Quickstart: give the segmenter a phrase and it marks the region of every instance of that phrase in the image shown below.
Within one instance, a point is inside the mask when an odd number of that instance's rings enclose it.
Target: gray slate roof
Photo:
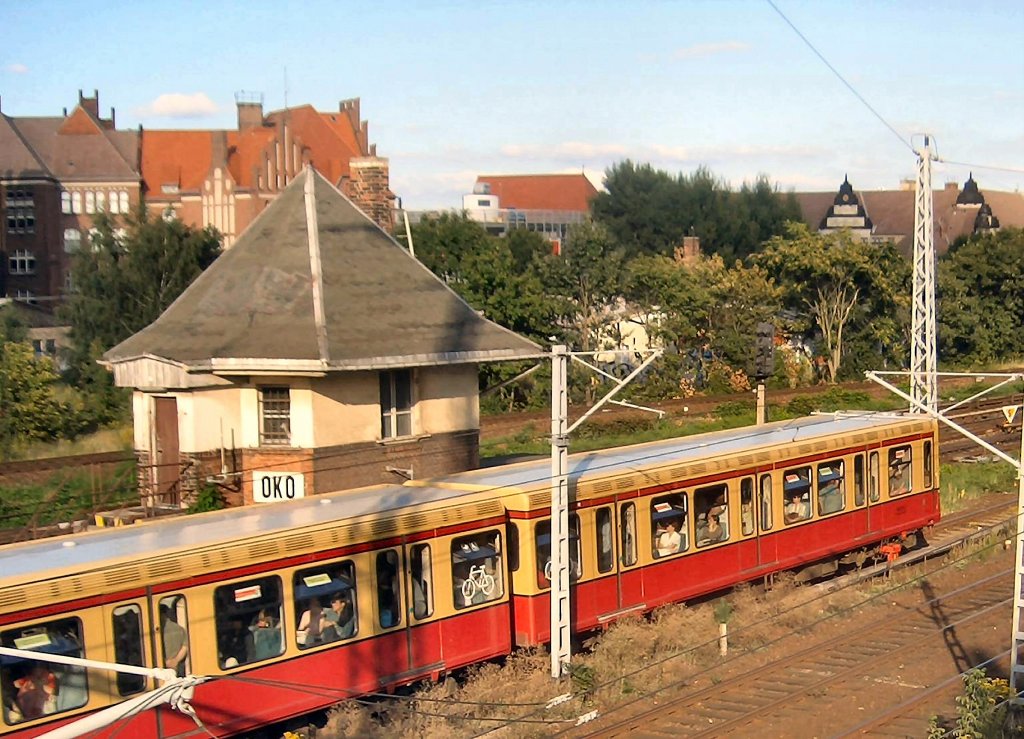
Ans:
[[[480,316],[318,173],[308,166],[215,262],[153,323],[106,353],[105,360],[115,363],[150,355],[202,371],[222,369],[262,371],[297,369],[350,370],[465,363],[534,357],[543,353],[538,345]],[[315,239],[307,228],[307,200],[315,207]]]

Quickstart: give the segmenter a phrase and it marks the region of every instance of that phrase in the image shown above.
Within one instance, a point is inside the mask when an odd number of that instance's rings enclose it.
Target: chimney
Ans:
[[[238,131],[242,131],[254,128],[258,128],[264,126],[263,105],[263,98],[262,93],[252,93],[240,91],[235,94],[237,110]]]
[[[79,94],[79,104],[84,109],[96,120],[100,120],[99,111],[99,101],[98,90],[94,90],[94,96],[91,98],[85,97],[80,89]]]

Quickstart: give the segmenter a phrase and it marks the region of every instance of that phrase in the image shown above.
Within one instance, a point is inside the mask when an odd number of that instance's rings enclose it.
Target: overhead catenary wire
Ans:
[[[832,611],[811,622],[789,630],[777,637],[755,647],[739,651],[717,664],[689,673],[681,679],[667,683],[649,691],[637,693],[635,699],[613,706],[604,715],[619,711],[644,699],[692,680],[757,651],[761,651],[794,635],[837,617],[854,611],[874,601],[911,586],[935,574],[991,549],[1004,546],[1002,540],[947,561],[935,568],[912,578],[905,582],[882,590],[852,605]],[[674,651],[639,668],[623,673],[591,687],[582,694],[593,694],[670,661],[718,643],[718,635],[687,648]],[[730,636],[744,633],[847,589],[859,585],[862,581],[853,581],[836,589],[802,601],[773,615],[739,628],[730,630]],[[529,717],[537,712],[532,711],[522,717]],[[482,736],[496,729],[492,729],[477,735]]]
[[[782,11],[773,0],[765,0],[784,21],[811,50],[832,72],[853,95],[905,146],[912,152],[916,153],[910,142],[871,105],[867,100],[828,60]]]

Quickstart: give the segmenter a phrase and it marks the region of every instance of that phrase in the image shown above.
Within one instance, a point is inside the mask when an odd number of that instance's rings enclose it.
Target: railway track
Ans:
[[[915,610],[900,610],[897,624],[884,620],[846,630],[840,640],[820,641],[765,665],[753,664],[739,679],[710,675],[711,684],[696,688],[707,679],[687,680],[674,687],[657,688],[579,728],[569,730],[568,735],[606,737],[627,736],[656,737],[749,735],[766,736],[852,736],[859,735],[926,736],[928,719],[963,689],[959,673],[978,662],[961,647],[966,633],[1005,628],[1011,610],[1012,568],[1004,570],[946,594],[936,594]],[[976,540],[1009,531],[1014,524],[1015,502],[1006,500],[953,514],[936,527],[930,543],[900,557],[896,568],[919,563]],[[849,716],[848,702],[862,700],[866,694],[872,695],[873,708],[852,721],[804,734],[795,728],[806,722],[806,716]],[[948,673],[938,680],[909,679],[910,666],[925,659],[930,648],[949,663]],[[815,587],[827,592],[893,570],[893,565],[884,563],[819,584]],[[744,654],[735,660],[756,662],[755,654]],[[989,662],[1002,666],[998,655]]]

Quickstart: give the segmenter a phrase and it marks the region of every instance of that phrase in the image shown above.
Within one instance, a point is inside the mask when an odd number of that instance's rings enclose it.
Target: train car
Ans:
[[[575,455],[570,460],[570,570],[573,630],[584,631],[606,624],[626,613],[641,612],[793,568],[806,578],[828,575],[842,562],[862,562],[886,542],[913,543],[918,531],[938,522],[937,423],[920,417],[868,414],[825,415]],[[518,543],[511,558],[515,644],[536,645],[550,640],[550,462],[543,460],[497,468],[477,470],[431,481],[473,490],[502,490],[510,521],[509,540]]]
[[[150,710],[108,730],[111,735],[170,737],[237,734],[332,704],[345,697],[385,690],[509,653],[517,645],[541,644],[549,637],[550,469],[543,461],[470,471],[429,481],[340,492],[292,502],[208,513],[0,548],[0,645],[210,676],[191,701],[204,728],[167,707]],[[574,455],[570,459],[570,540],[574,629],[589,630],[630,613],[697,596],[787,568],[826,568],[886,541],[900,540],[939,520],[936,425],[915,417],[853,415],[818,417]],[[0,736],[33,736],[153,688],[150,679],[0,656]]]
[[[506,514],[499,498],[439,488],[384,486],[265,506],[215,512],[0,548],[0,645],[141,666],[158,666],[215,678],[197,687],[191,705],[213,735],[230,735],[315,710],[349,696],[382,690],[508,653],[512,649],[505,545]],[[1,736],[33,736],[153,688],[152,680],[0,656]],[[207,736],[187,716],[159,707],[109,729],[112,736]]]

